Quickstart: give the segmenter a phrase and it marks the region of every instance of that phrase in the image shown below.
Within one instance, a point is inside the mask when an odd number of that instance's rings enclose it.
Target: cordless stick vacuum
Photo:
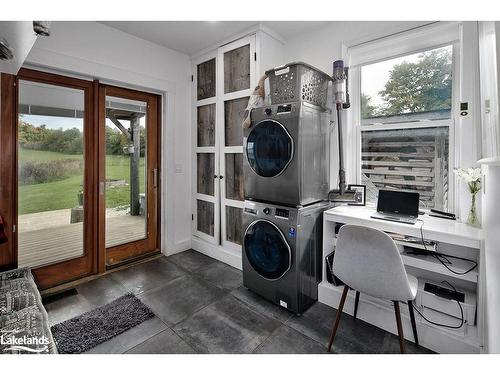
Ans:
[[[333,202],[350,203],[356,203],[356,191],[347,189],[345,178],[344,160],[343,153],[343,140],[342,111],[350,107],[350,103],[348,89],[348,68],[344,66],[343,60],[338,60],[333,63],[333,99],[335,104],[337,116],[339,163],[339,189],[331,190],[329,193],[329,200]]]

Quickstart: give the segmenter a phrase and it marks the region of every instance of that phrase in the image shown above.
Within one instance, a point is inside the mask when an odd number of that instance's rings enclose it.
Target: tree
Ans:
[[[369,95],[362,93],[361,96],[361,117],[362,119],[373,118],[375,115],[376,117],[377,107],[370,104],[372,99]]]
[[[390,73],[390,77],[385,86],[384,90],[380,91],[379,93],[384,101],[382,108],[380,108],[380,114],[385,115],[397,115],[397,114],[450,109],[451,105],[452,75],[452,70],[451,51],[440,49],[422,53],[418,62],[403,62],[394,66]]]

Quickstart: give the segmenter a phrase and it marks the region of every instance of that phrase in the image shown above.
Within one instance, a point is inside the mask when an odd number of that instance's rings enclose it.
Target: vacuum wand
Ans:
[[[345,173],[343,157],[343,135],[341,123],[341,119],[342,115],[341,112],[342,106],[341,102],[336,104],[337,118],[338,138],[339,160],[339,192],[341,196],[345,193],[346,189]]]
[[[344,67],[344,64],[342,60],[336,60],[333,65],[333,92],[337,115],[338,140],[339,160],[339,189],[330,191],[329,196],[330,200],[335,202],[354,203],[356,202],[356,191],[347,189],[344,165],[343,152],[343,147],[344,143],[343,139],[342,110],[350,107],[350,103],[348,91],[348,68]]]

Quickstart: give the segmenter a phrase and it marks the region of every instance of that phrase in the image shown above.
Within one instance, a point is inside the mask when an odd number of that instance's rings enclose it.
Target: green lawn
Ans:
[[[24,185],[19,187],[19,214],[31,213],[69,208],[78,205],[78,192],[80,191],[83,180],[83,173],[80,175],[75,175],[63,180],[54,182],[30,185]],[[129,183],[130,170],[129,169],[129,156],[113,155],[106,156],[106,179],[124,179]],[[81,159],[83,155],[71,155],[54,152],[19,149],[19,163],[21,164],[25,161],[45,161],[65,159]],[[130,191],[129,186],[125,186],[106,189],[106,207],[111,208],[121,206],[128,206]],[[144,184],[145,162],[143,157],[140,161],[140,191],[144,193]]]

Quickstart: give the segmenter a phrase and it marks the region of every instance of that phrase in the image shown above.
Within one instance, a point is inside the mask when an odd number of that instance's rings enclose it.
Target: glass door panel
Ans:
[[[222,47],[219,52],[219,56],[223,61],[223,71],[219,71],[220,75],[224,77],[222,94],[220,99],[221,107],[219,129],[220,143],[219,150],[221,157],[220,173],[223,178],[221,182],[221,220],[222,226],[221,234],[222,238],[221,245],[236,252],[241,251],[242,235],[242,210],[244,198],[243,159],[243,130],[242,126],[245,111],[251,91],[251,87],[255,84],[255,62],[253,57],[255,50],[255,37],[251,36]]]
[[[215,58],[210,60],[202,63],[197,66],[197,100],[201,100],[213,97],[215,97],[216,93],[216,62]]]
[[[197,146],[200,147],[215,146],[215,104],[208,104],[197,108]]]
[[[214,227],[215,229],[214,216],[214,203],[198,199],[197,202],[197,230],[210,236],[214,236],[215,232]]]
[[[84,198],[86,194],[85,176],[85,145],[84,128],[85,94],[84,90],[19,79],[18,124],[17,128],[18,146],[18,267],[39,267],[84,256],[84,232],[85,210]]]
[[[193,225],[193,230],[196,235],[211,243],[218,243],[220,223],[217,219],[219,210],[217,202],[219,198],[219,178],[218,155],[216,151],[218,146],[217,112],[218,108],[216,97],[217,86],[216,81],[217,71],[216,56],[203,56],[195,67],[195,85],[197,92],[194,99],[196,104],[194,116],[196,120],[196,133],[193,172],[196,183],[196,188],[194,200]]]
[[[247,106],[249,97],[243,97],[241,98],[225,101],[224,113],[225,135],[225,146],[242,146],[243,138],[243,132],[242,123],[244,119],[244,113]]]
[[[251,51],[250,44],[246,44],[246,45],[230,50],[224,53],[224,94],[240,91],[246,89],[250,89],[251,75],[250,70],[250,61]]]
[[[147,237],[147,197],[146,193],[147,175],[146,171],[147,159],[147,136],[146,132],[147,111],[147,103],[118,97],[106,96],[105,151],[105,199],[106,203],[105,218],[105,239],[107,248],[143,239]]]
[[[238,245],[242,245],[242,208],[229,206],[226,206],[226,240],[230,242]]]
[[[244,189],[243,166],[243,153],[225,153],[225,195],[227,199],[242,201],[244,200]]]
[[[99,178],[100,182],[99,217],[99,250],[106,261],[98,263],[100,268],[113,266],[132,259],[159,251],[159,233],[158,229],[159,179],[160,122],[159,113],[160,101],[157,95],[112,86],[100,85],[99,94],[100,115],[99,134],[101,141],[99,147]]]
[[[200,194],[204,194],[214,196],[215,155],[212,153],[197,153],[197,185],[198,187],[197,192]]]

